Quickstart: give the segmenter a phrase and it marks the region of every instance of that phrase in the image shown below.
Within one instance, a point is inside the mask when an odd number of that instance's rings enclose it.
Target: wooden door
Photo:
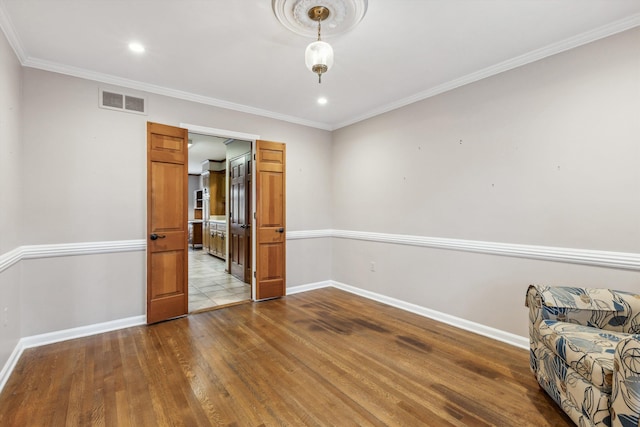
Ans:
[[[229,224],[229,257],[231,274],[246,283],[251,283],[251,213],[251,153],[247,153],[231,160],[229,164],[230,217]]]
[[[188,275],[187,256],[188,239],[187,196],[188,189],[187,166],[187,148],[188,138],[186,129],[148,122],[147,129],[147,315],[147,323],[153,323],[187,314],[188,308]]]
[[[255,161],[256,173],[256,299],[260,300],[284,296],[286,292],[286,190],[285,186],[286,156],[286,144],[257,140],[256,145],[256,157]]]

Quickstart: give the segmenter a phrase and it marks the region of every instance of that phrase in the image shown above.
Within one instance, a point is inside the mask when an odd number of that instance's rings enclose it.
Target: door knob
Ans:
[[[150,235],[150,239],[153,240],[157,240],[159,238],[161,239],[166,237],[166,235],[159,235],[155,233],[153,233]]]
[[[277,232],[282,233],[284,232],[284,228],[280,228],[276,230]]]

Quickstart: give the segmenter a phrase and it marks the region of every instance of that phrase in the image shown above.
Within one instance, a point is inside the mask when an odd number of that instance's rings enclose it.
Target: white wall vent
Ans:
[[[145,97],[134,96],[100,89],[100,96],[99,107],[108,109],[135,113],[140,114],[147,114],[146,109],[147,102]]]

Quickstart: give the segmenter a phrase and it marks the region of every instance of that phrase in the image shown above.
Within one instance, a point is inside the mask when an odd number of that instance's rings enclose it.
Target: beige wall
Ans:
[[[23,191],[21,168],[22,164],[22,138],[21,133],[22,111],[21,97],[22,87],[22,73],[20,64],[2,32],[0,30],[0,256],[18,248],[20,244],[22,225],[21,219]],[[20,321],[19,316],[21,272],[21,265],[14,265],[4,271],[0,271],[0,370],[20,339]]]
[[[2,36],[0,41],[0,256],[21,245],[31,245],[145,239],[146,201],[146,120],[175,125],[183,123],[260,135],[262,139],[287,142],[287,219],[289,231],[336,229],[640,253],[640,119],[640,30],[633,30],[546,59],[330,133],[298,125],[148,93],[148,117],[98,108],[98,88],[138,92],[30,68],[22,69]],[[551,283],[640,289],[638,272],[343,239],[318,238],[287,241],[287,277],[289,287],[332,279],[523,336],[527,335],[523,296],[528,283]],[[0,301],[10,307],[9,325],[0,324],[0,366],[21,337],[144,314],[145,278],[144,252],[131,252],[24,260],[0,273]],[[371,260],[377,264],[375,273],[369,270]]]
[[[332,218],[336,229],[624,252],[640,253],[640,52],[640,29],[636,29],[497,75],[334,132],[332,163],[334,177]],[[333,279],[526,337],[526,317],[523,306],[526,285],[532,283],[604,286],[640,290],[640,274],[614,270],[431,249],[336,239],[333,248]],[[376,261],[376,273],[369,272],[369,261]]]
[[[18,60],[1,31],[0,34],[0,208],[0,254],[18,247],[21,235],[21,204],[23,189],[21,173],[22,153],[21,133],[22,113],[22,70]]]
[[[148,117],[98,108],[99,87],[103,87],[135,94],[139,93],[73,77],[27,68],[24,72],[24,113],[30,124],[24,127],[24,157],[29,167],[23,174],[25,187],[37,189],[33,197],[25,198],[23,218],[26,224],[23,245],[144,239],[146,232],[146,121],[151,121],[174,125],[184,123],[259,135],[264,139],[286,142],[287,146],[287,218],[289,230],[328,228],[330,224],[330,183],[325,177],[330,165],[331,136],[329,132],[148,93]],[[142,251],[117,254],[94,255],[23,261],[25,277],[22,293],[23,336],[80,326],[144,314],[145,263]],[[300,251],[290,251],[287,273],[289,286],[327,279],[330,275],[330,252],[316,253],[317,242],[299,243]],[[305,257],[313,258],[318,264],[311,275],[307,272]]]

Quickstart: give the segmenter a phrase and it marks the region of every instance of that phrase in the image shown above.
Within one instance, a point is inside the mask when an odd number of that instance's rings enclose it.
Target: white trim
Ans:
[[[373,300],[441,322],[468,331],[499,341],[518,347],[525,349],[529,349],[529,339],[527,338],[461,318],[404,301],[334,281],[331,281],[333,287]]]
[[[362,289],[339,282],[331,280],[331,281],[320,282],[287,288],[287,295],[314,290],[326,287],[332,287],[361,296],[365,298],[379,302],[425,317],[477,334],[523,349],[529,349],[529,341],[528,337],[524,337],[484,325],[451,315],[387,296]]]
[[[1,273],[20,261],[22,258],[22,249],[23,248],[19,247],[0,255],[0,273]]]
[[[287,288],[287,295],[310,291],[327,287],[333,287],[419,315],[468,331],[524,349],[529,349],[529,342],[527,338],[424,307],[331,280],[307,284]],[[0,373],[0,393],[25,349],[108,332],[126,328],[146,324],[146,316],[141,315],[122,319],[58,331],[27,337],[20,339]]]
[[[187,129],[190,132],[226,138],[242,140],[254,142],[260,138],[260,136],[253,134],[245,133],[222,129],[219,129],[202,126],[185,123],[180,123],[179,127]],[[227,144],[227,141],[224,142]]]
[[[34,245],[22,246],[22,259],[33,259],[68,256],[115,253],[137,251],[142,251],[146,250],[146,240],[142,239],[136,240],[108,241],[58,244]]]
[[[457,88],[548,57],[580,46],[630,29],[640,25],[640,14],[635,14],[626,18],[549,45],[485,68],[423,91],[372,110],[368,112],[337,123],[332,124],[331,130],[336,130],[382,114],[449,91]]]
[[[332,281],[328,280],[324,281],[290,287],[286,287],[286,295],[293,295],[299,293],[310,291],[327,287],[333,286]]]
[[[320,229],[318,230],[301,230],[287,232],[287,240],[295,240],[331,237],[345,239],[357,240],[450,250],[541,260],[636,271],[640,271],[640,253],[631,253],[543,246],[445,238],[330,229]],[[97,254],[115,253],[146,250],[146,241],[143,239],[131,240],[75,243],[22,246],[0,255],[0,273],[23,259],[32,259]]]
[[[11,20],[8,14],[5,9],[3,1],[0,1],[0,28],[4,33],[10,45],[13,49],[20,63],[23,65],[27,58],[22,44],[15,30]]]
[[[333,230],[329,229],[320,229],[318,230],[305,230],[291,231],[287,231],[286,235],[286,239],[289,240],[307,239],[333,237]]]
[[[118,77],[85,69],[27,56],[2,2],[0,0],[0,25],[21,64],[24,66],[58,73],[142,91],[213,106],[325,130],[332,131],[437,95],[474,82],[536,61],[591,42],[640,26],[640,14],[635,14],[620,20],[535,50],[423,91],[372,110],[364,114],[352,117],[338,123],[327,123],[314,121],[258,108],[151,84]]]
[[[18,342],[5,364],[0,372],[0,393],[2,391],[21,356],[23,352],[24,348],[20,341]]]
[[[147,83],[106,74],[42,59],[29,57],[22,61],[23,66],[57,73],[127,88],[189,101],[240,112],[284,121],[305,126],[327,130],[331,130],[330,125],[323,123],[266,110],[184,91]]]
[[[0,255],[0,274],[18,262],[24,259],[34,259],[71,256],[128,252],[146,250],[146,240],[142,239],[135,240],[107,241],[57,244],[29,245],[22,246]]]
[[[332,237],[347,239],[359,240],[443,249],[523,258],[568,263],[636,271],[640,271],[640,254],[569,248],[492,242],[406,235],[340,230],[333,230]]]
[[[26,337],[20,339],[0,373],[0,393],[8,380],[24,350],[30,348],[64,341],[108,332],[112,331],[146,324],[146,315],[141,315],[105,322],[42,334]]]
[[[140,315],[131,317],[95,324],[41,334],[22,338],[19,343],[25,349],[64,341],[108,332],[112,331],[146,324],[146,315]]]

